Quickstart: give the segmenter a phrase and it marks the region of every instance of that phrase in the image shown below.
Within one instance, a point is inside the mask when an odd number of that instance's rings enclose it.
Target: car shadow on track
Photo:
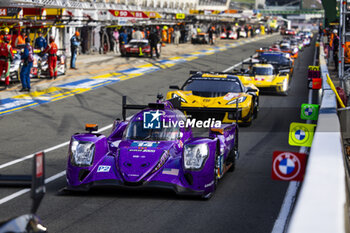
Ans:
[[[97,198],[95,197],[109,198],[132,199],[154,199],[173,200],[196,201],[201,201],[205,200],[198,196],[178,195],[174,192],[170,190],[162,189],[145,189],[147,188],[141,189],[128,189],[116,187],[106,187],[100,186],[102,187],[96,187],[92,188],[88,191],[69,191],[61,189],[56,193],[56,196],[60,196],[62,197],[66,196],[79,197],[90,197]]]

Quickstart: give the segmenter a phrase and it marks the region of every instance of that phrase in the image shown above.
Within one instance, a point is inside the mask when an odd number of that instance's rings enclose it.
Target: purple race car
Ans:
[[[119,186],[127,188],[165,188],[173,190],[178,194],[197,195],[207,199],[213,195],[218,181],[228,171],[234,171],[235,161],[238,157],[238,127],[236,123],[226,124],[211,119],[201,122],[186,117],[182,112],[172,106],[180,106],[177,99],[163,101],[159,100],[148,105],[126,105],[126,97],[123,97],[123,115],[124,121],[116,120],[111,134],[107,137],[98,133],[91,133],[97,130],[97,125],[85,125],[89,133],[76,134],[71,137],[66,175],[68,185],[67,190],[79,190],[86,191],[95,186]],[[208,137],[193,137],[192,127],[207,126],[209,133]],[[130,120],[125,120],[126,109],[143,109],[138,113],[132,116]]]

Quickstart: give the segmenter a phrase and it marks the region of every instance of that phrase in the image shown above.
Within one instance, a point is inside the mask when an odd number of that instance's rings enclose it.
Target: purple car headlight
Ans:
[[[199,144],[197,145],[185,145],[184,150],[184,168],[187,169],[192,169],[196,170],[202,168],[203,165],[207,158],[209,154],[209,149],[207,144]]]
[[[75,166],[79,166],[83,167],[87,166],[91,166],[92,164],[95,148],[95,144],[91,142],[84,141],[80,141],[73,139],[72,139],[70,151],[71,160],[71,164]]]

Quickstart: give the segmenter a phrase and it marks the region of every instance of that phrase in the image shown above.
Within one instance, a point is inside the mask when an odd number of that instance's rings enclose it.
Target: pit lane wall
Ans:
[[[301,187],[300,192],[297,198],[296,205],[291,215],[290,222],[287,231],[289,233],[308,233],[312,232],[325,233],[341,233],[349,232],[348,217],[348,209],[346,203],[346,193],[345,170],[342,146],[342,138],[340,124],[337,112],[337,104],[335,95],[326,81],[327,77],[328,71],[324,55],[323,45],[321,43],[320,48],[319,62],[323,83],[322,91],[321,93],[322,97],[317,126],[309,156],[305,177]]]

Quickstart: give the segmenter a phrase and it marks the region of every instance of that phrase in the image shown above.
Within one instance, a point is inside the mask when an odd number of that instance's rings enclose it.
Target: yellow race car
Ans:
[[[189,115],[196,119],[205,119],[212,118],[227,123],[237,122],[243,125],[250,125],[253,119],[257,118],[259,103],[259,89],[252,85],[253,84],[243,85],[238,77],[231,74],[222,73],[190,71],[191,76],[181,88],[178,86],[170,86],[169,89],[176,89],[176,90],[168,92],[166,98],[168,99],[179,98],[181,102],[180,109],[184,111],[186,115]],[[200,111],[205,109],[205,114]]]
[[[290,76],[290,69],[284,69],[280,70],[275,66],[271,64],[255,63],[256,64],[250,63],[243,63],[251,65],[248,70],[241,69],[241,72],[237,72],[233,73],[242,81],[243,85],[253,84],[255,86],[262,92],[271,92],[278,93],[284,95],[288,95]]]

